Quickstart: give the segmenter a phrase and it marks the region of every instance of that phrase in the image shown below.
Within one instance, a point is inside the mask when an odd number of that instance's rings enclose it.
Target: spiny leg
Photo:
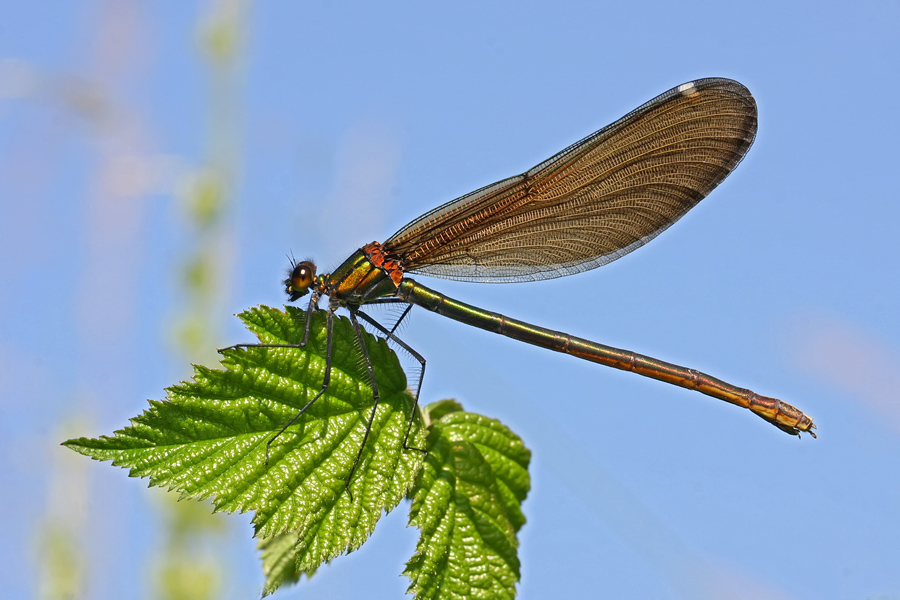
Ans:
[[[305,405],[270,439],[266,442],[266,459],[265,464],[268,465],[271,445],[278,437],[310,408],[326,391],[330,383],[330,378],[332,362],[332,335],[334,314],[330,307],[326,312],[326,340],[325,369],[322,386],[319,392]],[[311,320],[311,313],[307,311],[307,333],[300,345],[302,347],[306,345],[309,331],[309,324]]]
[[[397,329],[409,313],[414,305],[408,304],[404,311],[394,324],[389,333],[390,336],[393,337],[393,335]],[[421,360],[423,367],[424,372],[424,359]],[[411,349],[406,348],[411,352]]]
[[[374,370],[365,342],[362,329],[356,317],[357,309],[349,308],[351,322],[355,330],[357,337],[368,372],[373,395],[373,403],[363,439],[353,465],[345,483],[345,488],[352,503],[353,497],[350,487],[350,483],[357,468],[366,445],[376,412],[380,397]]]
[[[357,314],[370,324],[386,335],[386,337],[404,349],[420,363],[421,369],[412,409],[408,423],[407,431],[403,441],[403,446],[405,450],[416,450],[427,454],[427,450],[408,445],[408,439],[411,432],[411,428],[416,416],[420,393],[424,377],[426,362],[423,356],[395,335],[394,331],[399,323],[409,312],[413,305],[410,304],[392,329],[388,330],[373,318],[358,310]]]
[[[371,321],[369,322],[374,324],[388,336],[394,334],[397,329],[410,312],[413,306],[414,305],[401,298],[397,297],[388,297],[371,300],[366,302],[366,305],[381,304],[391,304],[402,303],[406,305],[404,310],[389,331],[388,331],[382,326]]]
[[[310,298],[307,313],[304,335],[300,345],[302,347],[307,345],[310,334],[310,330],[313,311],[318,310],[319,294],[315,291],[313,291]],[[328,336],[328,342],[330,345],[331,337],[331,322],[329,319]],[[329,308],[329,318],[332,318],[333,309]]]
[[[326,353],[325,357],[326,363],[322,386],[319,392],[306,404],[271,438],[266,443],[265,463],[268,467],[269,461],[271,444],[279,437],[309,409],[325,392],[329,386],[332,360],[332,344],[333,310],[328,309],[326,313]],[[306,331],[303,341],[299,344],[238,344],[217,350],[221,353],[225,350],[241,348],[304,348],[308,342],[312,311],[317,309],[311,301],[311,309],[306,314]]]

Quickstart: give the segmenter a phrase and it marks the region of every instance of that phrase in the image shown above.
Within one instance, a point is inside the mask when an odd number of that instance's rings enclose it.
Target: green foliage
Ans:
[[[497,420],[464,411],[453,401],[444,401],[425,408],[429,416],[443,415],[430,426],[427,461],[412,491],[413,503],[410,513],[410,524],[419,527],[422,532],[414,557],[407,563],[406,575],[412,580],[409,590],[419,599],[455,598],[464,599],[488,599],[511,598],[515,597],[515,585],[520,576],[516,533],[526,521],[520,507],[529,489],[528,465],[530,453],[519,438]]]
[[[268,596],[281,586],[285,584],[298,582],[303,573],[310,577],[314,574],[316,569],[311,569],[304,571],[298,571],[294,548],[299,536],[291,531],[268,538],[261,538],[258,544],[266,583],[263,592],[263,596]]]
[[[455,401],[433,403],[415,421],[407,445],[427,452],[403,448],[413,402],[397,358],[384,341],[366,333],[364,339],[375,370],[380,396],[371,429],[355,471],[354,467],[372,411],[372,393],[355,332],[347,318],[334,319],[331,383],[326,393],[281,434],[280,430],[321,390],[325,367],[325,312],[312,313],[310,342],[297,348],[306,328],[306,312],[289,306],[286,312],[262,306],[238,315],[261,342],[282,347],[253,346],[223,349],[222,371],[195,366],[194,379],[168,389],[168,401],[151,403],[151,407],[114,435],[70,440],[64,444],[76,452],[129,469],[132,477],[149,477],[151,485],[177,490],[182,498],[211,498],[216,511],[255,512],[253,522],[262,556],[267,594],[314,571],[325,562],[359,547],[370,536],[382,514],[390,511],[408,494],[413,500],[409,521],[423,532],[405,573],[417,598],[513,598],[519,575],[516,533],[525,521],[520,508],[529,488],[527,469],[530,454],[520,439],[499,422],[463,411]]]

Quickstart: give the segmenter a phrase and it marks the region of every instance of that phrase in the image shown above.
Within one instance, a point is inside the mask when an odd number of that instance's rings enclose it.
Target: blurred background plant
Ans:
[[[165,196],[177,200],[183,244],[176,258],[175,311],[167,321],[169,344],[183,362],[215,364],[227,318],[234,245],[230,214],[240,170],[244,47],[246,1],[215,0],[197,18],[194,52],[206,71],[206,124],[193,133],[204,141],[198,164],[185,157],[157,153],[158,141],[133,93],[143,84],[151,44],[138,3],[99,4],[89,32],[92,63],[87,72],[54,72],[34,63],[8,59],[2,63],[3,96],[34,105],[20,110],[33,112],[12,140],[15,164],[5,167],[28,196],[41,197],[39,187],[54,179],[53,170],[71,159],[64,146],[72,143],[85,153],[75,159],[87,163],[88,211],[79,238],[86,244],[86,269],[74,286],[79,318],[78,392],[66,412],[76,415],[63,422],[64,435],[90,427],[91,397],[133,387],[132,379],[138,368],[134,348],[140,285],[121,276],[141,277],[147,204]],[[155,490],[148,493],[157,526],[151,552],[144,556],[146,570],[137,586],[142,596],[170,600],[201,600],[221,597],[223,589],[233,584],[220,547],[246,535],[228,519],[213,515],[208,502],[178,502],[175,495]],[[83,462],[54,451],[47,483],[46,507],[33,548],[36,561],[38,597],[49,599],[94,597],[108,582],[102,568],[84,548],[92,545],[98,523],[89,521],[87,508],[103,490],[94,485]],[[116,553],[127,542],[114,534],[105,552]],[[125,351],[112,366],[113,348]]]

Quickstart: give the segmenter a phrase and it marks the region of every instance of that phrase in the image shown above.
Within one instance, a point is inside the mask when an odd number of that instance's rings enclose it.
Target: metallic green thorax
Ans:
[[[397,287],[388,271],[383,267],[377,266],[364,247],[353,254],[329,275],[323,276],[326,293],[336,304],[345,305],[360,306],[376,299],[395,295]]]

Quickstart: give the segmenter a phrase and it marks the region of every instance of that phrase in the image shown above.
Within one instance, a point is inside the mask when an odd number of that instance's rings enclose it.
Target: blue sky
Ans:
[[[522,534],[520,598],[900,598],[900,476],[900,247],[896,171],[900,133],[900,6],[895,2],[622,3],[461,1],[437,6],[415,3],[260,3],[244,7],[239,75],[219,98],[198,44],[198,28],[219,9],[215,4],[86,2],[6,3],[0,11],[0,437],[4,538],[0,574],[8,597],[37,597],[36,534],[49,521],[68,523],[79,536],[90,598],[146,598],[147,560],[159,551],[159,493],[115,468],[83,459],[57,445],[69,436],[109,434],[190,373],[189,363],[215,360],[173,351],[172,322],[185,312],[177,273],[180,257],[197,245],[179,199],[209,156],[224,156],[237,170],[225,225],[216,239],[222,292],[208,308],[219,328],[210,348],[249,340],[232,314],[255,304],[281,305],[286,252],[331,269],[362,244],[385,238],[424,211],[495,180],[519,173],[674,85],[709,75],[738,79],[756,95],[760,115],[758,139],[737,171],[687,216],[646,247],[594,272],[534,284],[477,285],[422,278],[422,283],[477,306],[688,366],[793,403],[815,418],[820,438],[792,439],[749,413],[688,391],[527,346],[415,310],[403,336],[429,360],[423,400],[456,397],[470,410],[498,418],[520,434],[535,454]],[[398,576],[416,541],[402,507],[384,519],[370,543],[280,597],[401,597],[408,582]],[[228,567],[224,598],[253,598],[262,583],[246,516],[231,516],[219,559]],[[210,124],[210,107],[230,110],[225,128]]]

